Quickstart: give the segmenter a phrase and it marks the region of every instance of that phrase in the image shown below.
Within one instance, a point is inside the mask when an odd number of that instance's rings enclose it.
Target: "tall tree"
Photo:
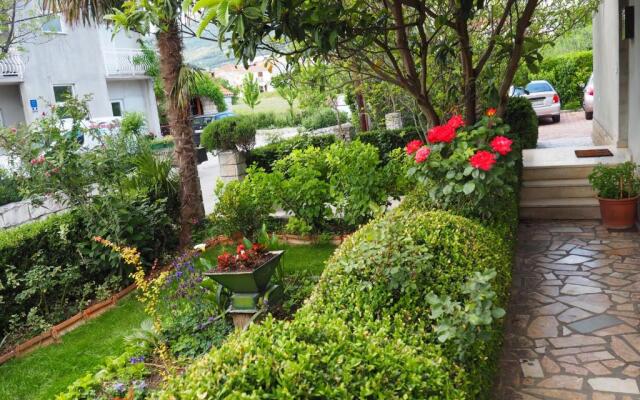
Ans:
[[[256,105],[260,103],[259,97],[260,95],[260,87],[258,82],[253,73],[249,72],[244,76],[241,89],[243,99],[246,105],[248,105],[251,109],[253,111]]]
[[[294,115],[294,103],[298,96],[298,92],[293,75],[292,71],[285,71],[273,77],[271,83],[275,88],[277,92],[288,104],[291,117],[295,116]]]
[[[18,50],[26,44],[33,43],[46,39],[42,34],[42,26],[51,15],[42,9],[36,0],[0,0],[0,59],[6,57],[11,50]]]
[[[478,82],[493,86],[491,93],[501,113],[506,103],[508,90],[520,62],[534,63],[539,58],[537,51],[544,42],[572,28],[575,22],[589,17],[597,0],[456,0],[312,0],[245,0],[241,4],[228,0],[197,1],[194,7],[203,14],[201,30],[213,23],[218,26],[221,38],[229,41],[236,57],[248,64],[258,50],[269,50],[289,57],[291,63],[302,57],[326,60],[358,73],[364,78],[371,77],[397,85],[414,97],[421,111],[432,124],[438,124],[442,116],[453,108],[463,108],[468,124],[476,121],[478,106]]]
[[[113,22],[116,29],[125,29],[144,34],[154,31],[160,56],[160,70],[167,101],[167,115],[170,128],[175,140],[175,153],[179,168],[181,205],[180,212],[180,243],[183,248],[190,244],[193,225],[204,216],[201,188],[198,175],[196,153],[189,116],[189,98],[188,87],[193,75],[183,66],[181,26],[181,11],[179,2],[172,0],[132,0],[123,2],[114,0],[45,0],[44,5],[52,11],[64,13],[67,19],[72,22],[99,23],[105,18]]]

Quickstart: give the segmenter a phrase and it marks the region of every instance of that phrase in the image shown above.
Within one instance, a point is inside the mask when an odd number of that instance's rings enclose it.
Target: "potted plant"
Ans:
[[[618,165],[605,165],[601,164],[595,167],[588,177],[589,181],[596,192],[599,200],[602,219],[605,227],[615,229],[626,229],[634,226],[636,220],[638,199],[640,192],[640,180],[636,174],[636,165],[629,161]]]
[[[226,181],[234,179],[241,179],[245,174],[246,167],[245,160],[245,152],[250,150],[255,143],[256,129],[251,120],[247,117],[234,116],[217,120],[212,122],[204,128],[201,138],[201,143],[203,147],[209,151],[217,152],[219,158],[220,172],[221,178]]]
[[[284,250],[268,250],[278,243],[276,236],[269,237],[263,227],[257,242],[253,243],[246,238],[236,246],[234,253],[224,252],[216,256],[213,248],[204,251],[197,260],[209,270],[203,274],[214,280],[231,293],[231,313],[254,313],[259,311],[260,301],[266,299],[272,301],[281,296],[282,289],[277,285],[271,284],[271,279],[277,269]]]

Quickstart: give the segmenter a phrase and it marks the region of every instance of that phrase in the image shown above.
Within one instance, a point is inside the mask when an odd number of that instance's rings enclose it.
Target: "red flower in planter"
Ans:
[[[231,268],[233,264],[233,256],[229,253],[225,252],[223,253],[217,257],[218,265],[218,270],[222,271],[227,270]]]
[[[245,244],[239,244],[236,248],[236,253],[238,254],[242,253],[246,249],[244,245]]]
[[[426,160],[430,154],[431,150],[430,148],[426,146],[421,146],[417,151],[415,156],[415,160],[417,163],[421,163],[425,161],[427,161]]]
[[[428,131],[427,136],[428,141],[433,144],[442,142],[446,143],[450,143],[455,139],[456,135],[455,128],[449,125],[442,125],[434,127]]]
[[[454,115],[448,120],[447,125],[457,130],[459,128],[465,125],[465,122],[462,116],[458,114]]]
[[[491,148],[498,153],[503,156],[512,151],[511,146],[513,141],[503,136],[498,136],[493,139],[490,143]]]
[[[475,168],[485,171],[489,171],[496,162],[496,158],[495,154],[485,150],[479,150],[472,156],[469,159],[470,164]]]
[[[415,139],[409,142],[406,146],[406,152],[409,156],[410,155],[416,152],[423,144],[424,143],[420,140]]]
[[[497,111],[495,108],[489,108],[488,110],[487,108],[486,115],[490,117],[496,116],[495,115]]]

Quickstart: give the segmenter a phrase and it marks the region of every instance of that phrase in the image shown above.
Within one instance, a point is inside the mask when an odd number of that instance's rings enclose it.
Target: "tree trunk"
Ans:
[[[167,103],[167,114],[169,126],[175,142],[175,156],[179,167],[180,185],[180,247],[184,248],[191,243],[192,226],[204,217],[204,212],[201,189],[198,174],[196,152],[189,117],[189,104],[187,99],[180,99],[179,91],[176,87],[183,63],[182,56],[182,42],[178,26],[175,20],[167,21],[168,29],[157,32],[157,41],[160,54],[160,72],[163,80]]]
[[[465,121],[467,125],[471,125],[475,124],[477,117],[476,113],[477,99],[477,87],[476,82],[477,76],[473,64],[473,54],[468,29],[468,20],[465,12],[461,8],[456,16],[455,25],[455,29],[458,36],[460,47],[460,57],[463,75],[463,83],[464,107]]]

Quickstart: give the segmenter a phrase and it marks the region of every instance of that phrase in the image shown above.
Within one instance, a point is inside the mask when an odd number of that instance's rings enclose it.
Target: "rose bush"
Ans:
[[[465,127],[461,116],[455,115],[445,124],[434,127],[428,131],[426,143],[416,140],[409,142],[406,147],[407,156],[413,160],[414,164],[408,171],[410,177],[427,186],[430,199],[438,209],[470,209],[477,217],[490,217],[494,211],[495,196],[501,196],[513,191],[514,181],[518,176],[512,173],[516,166],[518,152],[513,151],[517,144],[507,137],[510,129],[496,114],[494,109],[489,109],[484,117],[475,125]],[[488,195],[492,194],[490,202]]]

